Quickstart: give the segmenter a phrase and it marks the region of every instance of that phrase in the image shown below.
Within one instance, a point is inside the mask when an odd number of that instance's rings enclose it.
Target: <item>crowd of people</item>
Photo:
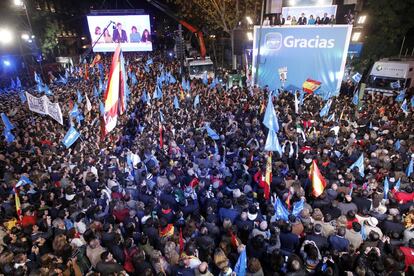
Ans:
[[[281,14],[278,16],[269,16],[264,19],[263,24],[265,26],[267,26],[272,25],[270,26],[279,25],[321,25],[336,24],[336,19],[334,15],[330,15],[330,16],[326,13],[325,12],[323,16],[321,16],[310,14],[308,18],[305,14],[306,13],[302,13],[301,15],[297,17],[293,15],[287,15],[286,18]]]
[[[102,141],[100,135],[100,99],[93,92],[100,74],[98,70],[90,71],[88,79],[72,74],[67,84],[51,85],[51,101],[60,103],[64,117],[63,126],[47,117],[30,112],[17,94],[1,95],[0,111],[5,113],[15,127],[12,132],[16,139],[8,144],[3,138],[0,144],[0,273],[7,275],[297,275],[413,275],[414,271],[414,174],[406,170],[414,154],[412,105],[405,114],[395,99],[377,94],[366,95],[358,111],[348,96],[334,97],[330,110],[337,118],[329,121],[318,114],[325,102],[317,95],[307,94],[296,115],[294,95],[289,90],[274,94],[265,87],[237,88],[206,84],[201,80],[191,80],[191,90],[182,92],[180,81],[162,83],[162,98],[151,99],[161,72],[168,72],[179,81],[179,64],[157,55],[149,65],[145,55],[125,54],[128,70],[138,81],[134,86],[129,78],[130,92],[127,113],[118,117],[117,127]],[[264,149],[268,130],[262,123],[269,92],[276,111],[280,127],[278,135],[284,154],[273,153],[271,184],[265,181],[267,153]],[[314,159],[327,183],[324,192],[318,198],[312,197],[312,185],[307,173]],[[85,119],[78,121],[67,116],[77,99],[78,90],[92,101],[92,110],[88,112],[84,101],[78,105]],[[62,144],[62,139],[72,124],[82,135],[69,149]],[[289,212],[288,219],[281,219],[273,206],[278,199]],[[364,172],[349,168],[362,154],[364,158]],[[300,201],[305,202],[299,213],[293,214],[291,206]],[[16,212],[15,193],[19,194],[21,215]],[[111,60],[109,56],[101,59],[107,72]],[[206,122],[220,137],[213,137],[205,128]],[[31,181],[15,188],[22,175]],[[270,187],[270,197],[266,199],[264,189],[268,183]],[[243,257],[245,253],[246,268],[243,273]],[[390,186],[384,189],[385,178]],[[199,104],[193,104],[198,94]],[[177,96],[179,107],[174,103]]]

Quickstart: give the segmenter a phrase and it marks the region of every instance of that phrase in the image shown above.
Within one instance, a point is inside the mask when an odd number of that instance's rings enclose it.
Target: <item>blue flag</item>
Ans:
[[[47,85],[44,85],[44,89],[43,89],[45,94],[49,96],[52,96],[54,94],[52,92]]]
[[[100,95],[96,87],[97,86],[93,86],[93,93],[94,97],[99,98],[99,94]]]
[[[101,100],[99,100],[99,103],[100,113],[102,117],[105,113],[105,109],[104,105]]]
[[[398,179],[398,180],[394,187],[395,190],[398,191],[400,190],[401,180],[402,179]]]
[[[362,76],[361,74],[357,72],[358,73],[356,73],[351,77],[352,79],[355,83],[359,83],[362,77]]]
[[[44,91],[44,87],[42,83],[38,83],[37,86],[37,91],[38,93],[42,93]]]
[[[67,84],[67,79],[66,79],[61,75],[59,73],[59,79],[55,82],[63,84]]]
[[[99,78],[98,87],[99,93],[103,92],[104,90],[103,84],[101,78]]]
[[[149,73],[150,70],[148,66],[146,64],[144,67],[145,72],[148,73]]]
[[[160,122],[163,123],[164,121],[164,116],[162,111],[160,109],[159,113],[160,117]]]
[[[332,100],[328,100],[328,101],[325,105],[320,112],[319,116],[320,114],[320,118],[321,117],[327,116],[329,112],[331,104],[332,104]]]
[[[77,103],[79,104],[83,101],[83,97],[80,92],[81,91],[77,90]]]
[[[24,104],[27,100],[25,93],[23,91],[19,91],[19,96],[22,103]]]
[[[273,131],[275,130],[270,129],[269,130],[265,145],[265,151],[276,151],[278,152],[281,157],[282,155],[282,149],[279,142],[276,132]]]
[[[16,88],[19,89],[22,87],[21,82],[18,76],[16,79]]]
[[[13,129],[14,129],[14,125],[11,123],[9,119],[5,113],[1,113],[1,118],[5,127],[5,129],[9,131]]]
[[[399,138],[394,145],[395,150],[397,150],[397,152],[400,148],[401,146]]]
[[[327,121],[330,122],[335,120],[335,113],[333,113],[328,117]]]
[[[413,165],[413,158],[411,158],[410,162],[406,170],[406,174],[408,178],[413,172],[413,168],[414,170]]]
[[[75,102],[75,104],[72,109],[69,113],[69,114],[71,117],[75,117],[78,116],[79,112],[78,106]]]
[[[361,156],[348,168],[351,170],[356,167],[359,169],[359,174],[363,177],[365,176],[364,169],[364,158],[362,153]]]
[[[21,177],[15,186],[17,187],[15,188],[29,184],[31,184],[29,185],[33,184],[31,180],[27,177],[23,175]]]
[[[401,90],[399,94],[396,98],[396,101],[399,102],[403,102],[405,97],[405,91],[407,90],[403,89],[405,90]]]
[[[14,79],[11,79],[10,85],[10,89],[13,90],[17,89],[16,88],[16,85]]]
[[[208,79],[206,71],[203,75],[203,79],[202,80],[204,85],[207,85],[208,83]]]
[[[390,83],[390,87],[393,89],[398,89],[402,86],[400,86],[400,82],[398,81],[394,82],[392,82]]]
[[[194,100],[194,105],[193,103],[194,108],[197,108],[197,104],[198,106],[200,104],[200,100],[199,95],[196,95],[195,99]]]
[[[218,83],[217,84],[217,80],[215,77],[211,83],[210,83],[209,87],[210,89],[214,89]]]
[[[244,249],[240,254],[237,261],[235,266],[234,269],[235,275],[240,276],[244,276],[246,275],[247,265],[247,261],[246,250]]]
[[[218,134],[211,128],[209,123],[205,123],[205,128],[207,132],[208,136],[214,140],[219,140],[220,138]]]
[[[384,181],[384,199],[387,199],[389,190],[389,182],[387,176]]]
[[[414,108],[414,96],[412,96],[410,102],[412,108]]]
[[[146,91],[144,90],[142,95],[141,98],[142,101],[145,105],[148,101],[148,97]]]
[[[365,227],[365,223],[363,222],[361,225],[361,236],[364,241],[367,239],[367,235]]]
[[[358,105],[359,101],[358,92],[355,92],[353,97],[352,102],[354,105]]]
[[[283,204],[281,200],[277,197],[274,207],[275,211],[275,214],[276,220],[281,220],[288,221],[289,212],[288,211]]]
[[[298,217],[300,213],[304,208],[304,201],[302,198],[301,200],[296,202],[293,204],[292,215],[295,215],[293,216]]]
[[[42,82],[41,78],[40,78],[36,72],[34,72],[34,79],[37,84],[41,84]]]
[[[71,127],[68,131],[64,137],[62,143],[66,146],[64,147],[68,148],[80,137],[80,133],[72,126]]]
[[[153,64],[153,59],[151,58],[147,60],[146,65],[150,65]]]
[[[272,130],[277,133],[279,130],[279,126],[278,121],[275,110],[273,105],[272,98],[270,95],[269,97],[265,113],[263,121],[263,123],[269,130],[273,129]]]
[[[169,83],[171,84],[175,84],[177,81],[175,77],[170,73],[169,78]]]
[[[173,103],[174,104],[174,108],[176,109],[180,109],[179,100],[178,102],[178,97],[175,95]]]
[[[10,130],[4,129],[3,134],[5,137],[6,142],[8,143],[12,143],[15,139],[15,137]]]
[[[138,82],[137,78],[136,77],[135,73],[131,73],[131,81],[132,85],[136,85]]]
[[[299,104],[302,106],[304,102],[304,98],[305,92],[301,90],[299,93],[300,93],[299,100]]]
[[[406,99],[404,99],[403,104],[402,102],[401,108],[406,115],[408,112],[408,108]]]

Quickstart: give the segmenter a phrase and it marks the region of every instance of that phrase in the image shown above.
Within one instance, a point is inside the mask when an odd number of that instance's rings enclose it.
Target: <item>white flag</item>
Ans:
[[[37,113],[46,115],[47,113],[47,103],[45,102],[45,98],[41,97],[42,98],[38,98],[34,96],[27,92],[26,91],[26,96],[28,104],[29,109],[32,111]]]
[[[294,95],[294,102],[295,110],[295,114],[299,114],[299,109],[298,105],[299,105],[297,97],[297,94],[295,90]]]
[[[86,103],[86,108],[88,112],[92,110],[91,102],[90,101],[87,95],[87,93],[85,93]]]

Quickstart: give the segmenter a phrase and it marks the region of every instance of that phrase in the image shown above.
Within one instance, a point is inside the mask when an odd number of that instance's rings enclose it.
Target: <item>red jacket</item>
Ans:
[[[401,246],[400,249],[404,254],[405,256],[405,260],[406,270],[410,265],[414,264],[414,249],[412,249],[408,247]]]
[[[30,227],[36,224],[37,218],[36,216],[23,216],[20,222],[21,226],[24,228]]]
[[[393,192],[394,196],[398,202],[403,201],[401,202],[406,203],[410,201],[414,200],[414,191],[413,193],[399,192]]]

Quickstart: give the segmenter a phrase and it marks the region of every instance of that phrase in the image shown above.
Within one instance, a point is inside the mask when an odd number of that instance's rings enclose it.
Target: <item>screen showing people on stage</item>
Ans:
[[[91,38],[92,46],[94,52],[109,52],[114,51],[117,45],[121,42],[123,51],[152,51],[151,29],[149,15],[91,15],[87,17]]]

